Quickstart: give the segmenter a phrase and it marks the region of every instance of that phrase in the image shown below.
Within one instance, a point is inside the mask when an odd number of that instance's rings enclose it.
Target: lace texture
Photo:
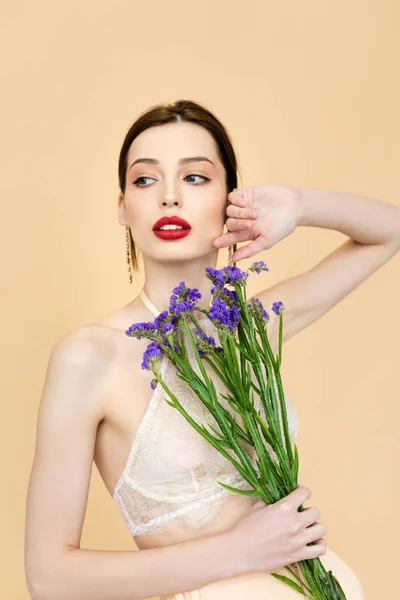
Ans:
[[[132,536],[161,533],[168,525],[198,529],[213,521],[226,499],[235,494],[219,485],[219,481],[240,489],[252,489],[249,483],[242,477],[233,464],[213,447],[190,425],[179,411],[165,402],[164,398],[171,400],[159,384],[153,393],[132,445],[123,470],[114,489],[113,495],[123,520]],[[164,355],[159,366],[164,380],[193,419],[200,424],[211,425],[218,431],[221,431],[215,420],[188,384],[180,379],[173,364]],[[286,395],[286,400],[290,437],[293,444],[297,436],[299,423],[296,409]],[[228,394],[227,389],[207,364],[203,361],[204,368],[213,381],[218,393]],[[208,320],[198,320],[204,331],[218,342],[218,337],[214,325]],[[241,445],[249,455],[255,469],[259,473],[254,449],[242,440]],[[194,352],[188,339],[187,346],[192,366],[200,375]],[[240,424],[240,418],[220,395],[220,403],[231,412]],[[263,412],[261,403],[256,397],[256,408]],[[277,458],[271,447],[265,444],[272,457]],[[235,453],[228,449],[231,456],[238,460]]]

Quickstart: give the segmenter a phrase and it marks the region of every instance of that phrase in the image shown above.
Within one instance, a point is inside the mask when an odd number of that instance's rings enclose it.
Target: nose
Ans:
[[[162,202],[162,206],[164,207],[169,206],[176,206],[180,205],[180,201],[175,195],[174,197],[170,196],[166,196]]]

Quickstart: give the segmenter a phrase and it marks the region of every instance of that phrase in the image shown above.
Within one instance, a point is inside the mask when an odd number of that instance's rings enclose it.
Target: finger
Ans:
[[[311,497],[311,490],[304,486],[299,486],[287,496],[282,499],[278,501],[282,510],[290,512],[290,511],[297,510],[305,501]]]
[[[320,518],[321,514],[319,509],[315,507],[306,507],[303,511],[299,513],[299,522],[302,527],[307,527],[316,522]]]
[[[247,219],[228,218],[226,222],[226,225],[229,232],[244,231],[244,230],[248,231],[252,228],[254,223],[251,221]]]
[[[262,499],[261,498],[257,498],[253,503],[252,508],[255,510],[260,508],[264,508],[267,506],[266,502]]]
[[[230,192],[228,193],[227,197],[229,201],[233,198],[241,196],[243,197],[243,190],[241,189],[235,188]]]
[[[254,210],[251,210],[247,208],[240,208],[233,204],[229,204],[226,210],[226,214],[230,217],[233,217],[237,219],[257,219],[259,215],[258,211]]]
[[[326,554],[327,550],[327,544],[325,540],[321,540],[320,542],[312,544],[301,549],[302,556],[301,560],[310,559]]]
[[[216,238],[213,242],[214,246],[220,248],[235,244],[235,243],[242,242],[248,240],[248,232],[246,229],[245,231],[231,232],[227,232]]]
[[[236,205],[240,207],[250,207],[250,201],[244,197],[243,193],[241,192],[232,192],[232,195],[228,195],[228,200],[230,204]]]
[[[264,250],[268,249],[273,246],[267,243],[265,239],[260,235],[258,238],[245,246],[242,247],[233,254],[232,260],[235,262],[242,259],[251,257],[260,252]]]
[[[327,546],[327,542],[324,538],[320,538],[316,540],[312,543],[315,545],[318,544],[325,545],[325,547]]]
[[[302,539],[304,544],[313,543],[317,540],[321,538],[326,534],[327,530],[326,526],[320,523],[316,523],[306,528],[302,533]]]

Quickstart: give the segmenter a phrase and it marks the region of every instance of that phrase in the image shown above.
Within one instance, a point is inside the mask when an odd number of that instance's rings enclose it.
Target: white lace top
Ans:
[[[252,489],[231,462],[221,454],[192,427],[178,410],[165,402],[164,398],[170,399],[159,383],[152,395],[133,442],[123,470],[113,491],[113,496],[122,517],[132,536],[161,533],[168,525],[181,526],[197,529],[209,523],[217,514],[225,500],[233,493],[219,485],[218,481],[243,489]],[[174,366],[164,354],[160,363],[160,371],[167,386],[172,390],[186,410],[198,423],[211,424],[216,430],[221,431],[215,420],[190,387],[178,377]],[[298,417],[294,406],[286,396],[286,402],[291,441],[295,441],[298,431]],[[213,335],[218,346],[218,337],[214,325],[205,317],[197,320],[207,335]],[[217,392],[228,393],[226,388],[205,361],[202,361],[206,371],[213,379]],[[242,440],[241,445],[249,454],[255,469],[259,472],[256,464],[254,450]],[[194,368],[200,373],[189,339],[186,344]],[[156,317],[159,313],[142,291],[142,298]],[[234,416],[238,417],[223,398],[219,397],[220,401]],[[227,451],[238,460],[234,451]],[[270,447],[270,455],[276,457]]]

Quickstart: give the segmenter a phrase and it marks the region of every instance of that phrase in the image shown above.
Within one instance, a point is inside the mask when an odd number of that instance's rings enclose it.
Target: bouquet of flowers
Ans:
[[[170,399],[165,401],[180,412],[198,433],[231,462],[250,485],[250,489],[240,489],[217,483],[235,493],[262,499],[267,504],[275,503],[298,488],[299,457],[296,445],[291,442],[280,369],[282,357],[283,302],[273,302],[272,310],[279,318],[279,348],[276,356],[272,351],[267,332],[269,317],[260,300],[253,298],[247,303],[246,285],[249,274],[234,266],[228,266],[218,270],[207,266],[205,275],[213,282],[211,306],[207,311],[196,302],[202,297],[198,289],[186,287],[183,281],[173,289],[168,311],[161,312],[153,322],[135,323],[126,331],[127,335],[138,339],[147,338],[152,340],[143,354],[142,368],[153,371],[152,388],[160,383]],[[272,575],[311,600],[346,600],[345,594],[332,572],[325,569],[319,558],[301,561],[285,567],[293,578],[274,573]],[[189,385],[214,418],[217,427],[197,423],[185,409],[163,380],[158,368],[159,360],[164,353],[174,363],[178,377]],[[203,361],[207,363],[230,392],[223,396],[232,410],[228,410],[220,401],[212,378],[207,374]],[[214,325],[217,332],[219,344],[202,330],[194,315],[194,310],[204,313]],[[184,333],[195,351],[198,369],[194,369],[188,358]],[[240,442],[247,442],[255,451],[257,470]],[[263,261],[253,262],[248,270],[257,273],[269,270]],[[195,325],[194,332],[189,326],[189,321]]]

